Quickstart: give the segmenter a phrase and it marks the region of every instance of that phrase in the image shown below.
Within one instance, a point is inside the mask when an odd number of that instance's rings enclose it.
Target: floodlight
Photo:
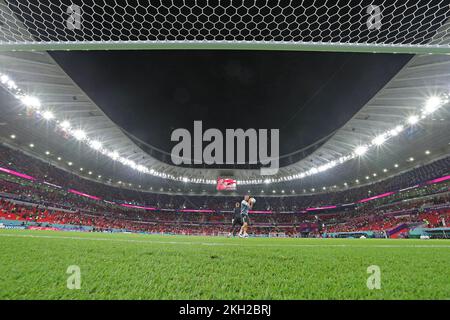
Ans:
[[[83,130],[79,129],[75,130],[72,133],[75,138],[75,139],[80,140],[82,140],[86,138],[86,134]]]
[[[64,129],[69,129],[70,127],[71,126],[69,121],[65,120],[66,121],[62,121],[60,124],[60,126]]]
[[[432,113],[438,109],[442,106],[442,100],[441,98],[437,96],[433,96],[428,99],[424,107],[424,113],[428,114]]]
[[[22,96],[19,98],[24,105],[31,108],[38,109],[41,107],[41,103],[38,98],[31,96],[25,95],[27,96]]]
[[[102,145],[102,143],[100,141],[94,140],[90,142],[91,149],[92,147],[94,150],[98,150],[101,149]]]
[[[376,137],[372,140],[372,143],[377,146],[379,146],[383,144],[386,140],[386,136],[383,134],[384,135],[380,135]]]
[[[413,125],[419,122],[419,117],[415,115],[413,115],[409,117],[407,121],[408,121],[409,124]]]
[[[363,156],[368,150],[368,147],[366,146],[360,146],[358,147],[354,150],[354,153],[359,156]]]

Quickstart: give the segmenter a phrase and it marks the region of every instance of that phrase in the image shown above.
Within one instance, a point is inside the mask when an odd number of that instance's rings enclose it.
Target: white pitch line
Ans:
[[[108,241],[135,243],[161,244],[188,245],[220,246],[249,247],[293,247],[304,248],[320,247],[325,248],[329,247],[356,248],[443,248],[450,249],[450,245],[383,245],[368,245],[336,244],[262,244],[240,243],[209,242],[176,241],[141,240],[133,239],[126,239],[90,237],[61,236],[39,235],[1,234],[0,232],[0,237],[27,238],[59,239],[74,240]]]

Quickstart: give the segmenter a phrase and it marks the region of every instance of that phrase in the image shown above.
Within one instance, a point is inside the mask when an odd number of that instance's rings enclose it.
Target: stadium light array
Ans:
[[[120,156],[118,152],[116,151],[112,151],[107,154],[112,160],[117,160]]]
[[[90,141],[90,144],[89,144],[92,149],[96,150],[100,150],[101,146],[102,148],[102,144],[101,142],[96,140],[94,140]]]
[[[414,125],[418,123],[419,121],[419,117],[416,115],[412,115],[407,119],[409,120],[407,120],[410,125]]]
[[[368,146],[357,146],[359,147],[355,148],[354,153],[358,156],[362,156],[367,153],[368,149],[369,149]]]
[[[441,107],[443,104],[442,98],[438,96],[433,96],[428,99],[424,107],[423,112],[424,113],[428,114],[432,113]]]
[[[60,124],[61,128],[65,129],[69,129],[71,126],[70,122],[66,120],[62,121]]]
[[[6,75],[1,75],[0,80],[3,84],[5,84],[9,81],[10,81],[9,77]]]
[[[389,130],[389,131],[388,135],[392,137],[396,136],[404,130],[404,127],[401,125],[396,126],[394,129]]]
[[[123,156],[117,151],[105,148],[102,143],[89,137],[87,133],[80,129],[72,129],[69,120],[60,121],[54,113],[47,111],[41,112],[42,104],[38,97],[25,94],[12,79],[7,75],[0,72],[0,84],[23,104],[27,108],[48,121],[53,122],[73,138],[115,161],[117,161],[130,168],[144,174],[149,174],[160,178],[199,184],[214,184],[217,182],[213,179],[196,178],[194,177],[176,176],[155,170],[139,164]],[[395,127],[375,137],[369,143],[358,146],[350,153],[330,160],[320,165],[298,173],[265,179],[236,180],[239,185],[248,185],[267,184],[294,180],[317,174],[331,169],[338,165],[364,155],[372,148],[382,145],[389,139],[401,133],[405,128],[416,124],[443,106],[449,104],[449,97],[446,93],[429,97],[425,102],[419,114],[411,115],[402,123],[397,124]]]
[[[386,140],[386,135],[383,134],[378,136],[372,140],[372,144],[376,145],[377,146],[381,146]]]
[[[46,111],[42,113],[42,117],[46,120],[50,120],[54,118],[54,114],[50,111]]]
[[[82,130],[80,129],[76,129],[78,130],[73,130],[71,133],[75,139],[80,141],[86,139],[87,137],[86,133]]]
[[[39,110],[41,107],[41,103],[39,99],[35,97],[26,95],[22,96],[20,96],[18,97],[21,102],[27,107],[28,107]]]

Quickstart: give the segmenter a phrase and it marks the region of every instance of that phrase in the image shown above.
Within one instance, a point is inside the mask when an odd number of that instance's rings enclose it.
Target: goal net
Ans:
[[[344,51],[371,52],[450,53],[450,28],[449,23],[450,9],[448,0],[416,0],[412,1],[372,0],[326,0],[322,1],[310,0],[297,1],[291,0],[178,0],[82,0],[0,0],[0,50],[115,49],[234,49]]]

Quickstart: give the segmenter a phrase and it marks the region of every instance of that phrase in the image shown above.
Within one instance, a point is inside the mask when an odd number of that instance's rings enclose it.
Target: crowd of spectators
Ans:
[[[195,209],[232,210],[237,197],[205,195],[199,196],[191,195],[187,196],[146,192],[108,185],[90,180],[84,179],[77,175],[57,168],[50,164],[26,155],[18,151],[0,145],[0,166],[22,172],[37,178],[41,181],[45,181],[60,186],[64,189],[72,188],[111,201],[124,201],[141,205],[175,209],[188,208]],[[262,210],[291,211],[297,211],[305,208],[353,202],[368,197],[386,192],[395,191],[413,186],[444,175],[449,173],[450,163],[450,156],[432,163],[370,185],[363,186],[342,191],[330,192],[310,195],[284,196],[268,196],[258,195],[258,207]]]
[[[4,219],[94,227],[96,231],[116,229],[141,232],[168,232],[186,234],[215,234],[228,231],[232,214],[228,211],[238,199],[232,197],[188,196],[190,209],[212,209],[212,213],[192,212],[181,212],[186,206],[186,197],[164,194],[155,194],[110,186],[82,178],[15,150],[0,145],[0,167],[11,169],[35,177],[36,181],[25,179],[0,171],[0,197],[11,200],[0,200],[0,218]],[[270,209],[273,213],[260,213],[251,215],[253,233],[258,234],[274,233],[297,234],[318,234],[322,232],[350,232],[360,230],[385,231],[401,223],[423,222],[427,220],[427,225],[434,226],[445,223],[448,212],[437,211],[438,217],[432,212],[423,212],[422,208],[449,203],[450,182],[421,185],[426,181],[448,174],[450,165],[450,156],[427,165],[374,184],[344,191],[304,196],[258,196],[258,203],[262,203],[263,209]],[[350,208],[333,210],[329,212],[307,213],[299,209],[326,205],[348,203],[369,196],[397,190],[408,188],[391,196],[356,205]],[[106,201],[99,201],[68,192],[69,187],[99,196]],[[155,211],[128,208],[118,205],[125,202],[155,207]],[[218,205],[219,200],[225,204]]]

